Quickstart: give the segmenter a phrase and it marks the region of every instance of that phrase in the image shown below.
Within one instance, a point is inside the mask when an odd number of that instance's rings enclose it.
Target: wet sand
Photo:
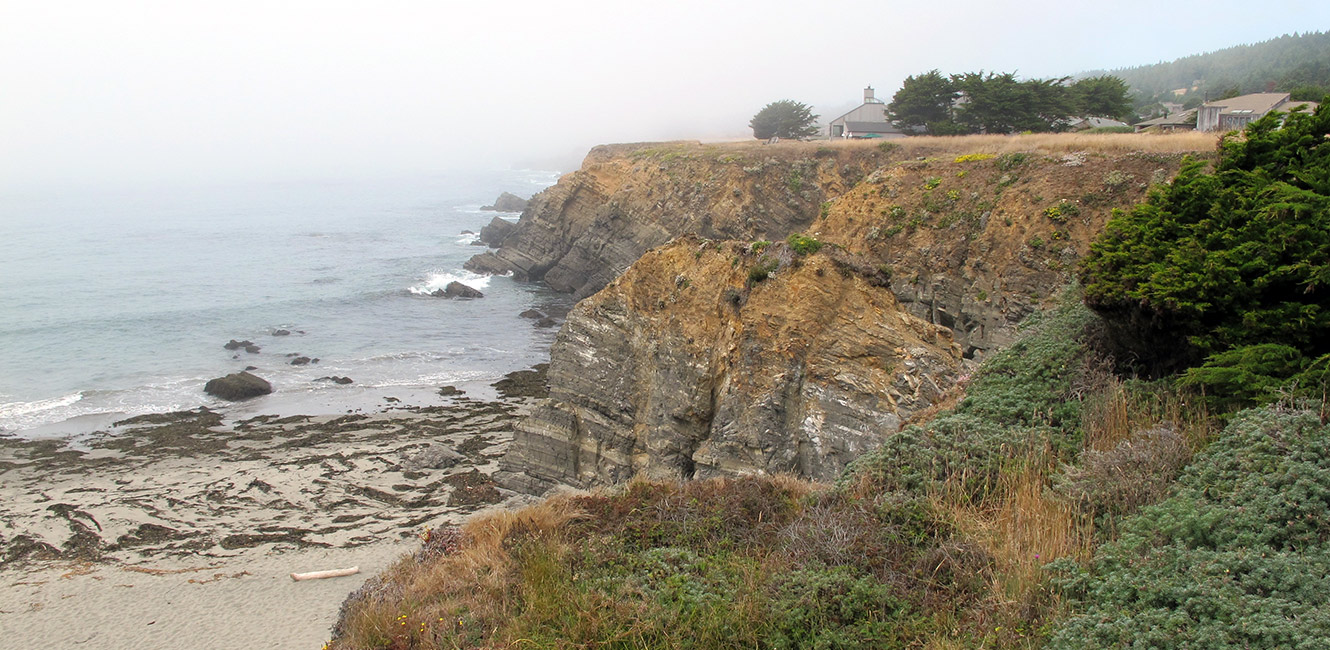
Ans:
[[[139,648],[317,648],[327,639],[341,601],[367,579],[416,546],[418,534],[515,497],[498,488],[489,478],[511,439],[511,424],[529,402],[516,391],[493,401],[458,398],[443,406],[396,408],[334,416],[260,416],[237,420],[207,409],[129,419],[108,431],[74,439],[0,440],[0,648],[134,647]],[[355,576],[294,582],[289,573],[360,566]]]

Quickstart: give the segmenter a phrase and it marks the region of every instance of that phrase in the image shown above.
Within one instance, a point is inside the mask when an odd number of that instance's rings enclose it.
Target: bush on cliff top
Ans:
[[[1274,343],[1291,346],[1310,359],[1330,352],[1330,173],[1330,109],[1322,105],[1314,114],[1271,115],[1250,124],[1243,137],[1226,137],[1221,144],[1219,161],[1212,173],[1200,162],[1188,161],[1171,185],[1154,188],[1145,202],[1113,217],[1080,266],[1087,303],[1114,324],[1123,359],[1135,359],[1152,372],[1169,372],[1236,347]]]

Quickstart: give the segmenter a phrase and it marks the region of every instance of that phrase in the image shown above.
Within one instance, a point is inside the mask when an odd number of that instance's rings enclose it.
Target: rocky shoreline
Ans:
[[[78,575],[103,576],[84,580],[80,592],[105,588],[106,576],[135,577],[139,595],[178,587],[215,574],[249,580],[254,563],[296,570],[311,557],[370,557],[383,566],[424,529],[457,522],[476,511],[515,497],[490,479],[512,438],[512,424],[545,389],[544,367],[513,373],[495,385],[500,397],[484,401],[458,395],[442,406],[386,406],[377,412],[313,416],[259,416],[229,421],[225,412],[206,409],[137,417],[118,422],[113,429],[74,439],[0,439],[0,577],[7,585],[0,612],[18,615],[17,624],[37,626],[76,615],[84,600],[62,593]],[[349,579],[326,591],[328,600],[315,609],[329,612],[358,582]],[[109,621],[98,643],[116,645],[122,631]],[[304,638],[326,638],[326,625],[307,630]]]

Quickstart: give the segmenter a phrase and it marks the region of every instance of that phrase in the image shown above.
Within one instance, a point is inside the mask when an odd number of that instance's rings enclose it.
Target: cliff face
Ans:
[[[968,161],[954,151],[882,166],[854,188],[833,200],[826,217],[808,228],[814,236],[837,243],[893,270],[891,285],[898,298],[916,316],[951,329],[969,358],[1011,342],[1014,327],[1054,290],[1072,279],[1077,263],[1116,208],[1127,207],[1143,199],[1148,185],[1170,180],[1180,166],[1182,155],[1129,152],[1099,153],[1018,153]]]
[[[1022,138],[911,138],[895,143],[782,143],[778,145],[676,143],[602,146],[592,150],[581,169],[535,197],[514,228],[483,238],[495,250],[472,257],[466,268],[477,272],[510,273],[584,298],[608,284],[648,250],[684,234],[734,241],[782,240],[791,232],[808,232],[893,269],[892,289],[913,314],[952,329],[969,357],[1009,342],[1011,330],[1054,287],[1063,284],[1113,210],[1141,200],[1149,183],[1170,179],[1180,166],[1181,153],[1146,153],[1099,145],[1091,138],[1089,151],[1075,150],[1079,140],[1035,136],[1026,151],[989,155],[986,150],[1024,149]]]
[[[845,152],[821,157],[806,156],[802,150],[750,145],[702,145],[695,143],[664,144],[599,146],[591,151],[580,170],[564,176],[556,185],[535,196],[512,232],[484,241],[498,249],[475,256],[465,265],[470,271],[512,275],[524,280],[543,280],[554,289],[584,297],[598,291],[625,270],[647,250],[688,232],[710,238],[739,240],[778,239],[813,222],[827,197],[841,194],[877,165],[880,153]]]
[[[785,472],[826,480],[953,386],[963,361],[1009,342],[1016,323],[1072,276],[1076,264],[1114,209],[1141,200],[1149,184],[1170,179],[1181,164],[1181,153],[1135,153],[1117,148],[1071,152],[1040,139],[1031,150],[999,154],[1022,145],[1022,138],[914,138],[898,143],[783,143],[779,145],[625,145],[595,149],[581,168],[535,198],[514,229],[495,238],[499,249],[473,258],[467,268],[537,279],[587,297],[569,316],[551,352],[551,396],[520,424],[498,479],[513,488],[535,493],[560,483],[581,487],[618,482],[639,474],[654,478],[687,478],[760,472]],[[800,231],[828,244],[812,256],[797,256],[783,240]],[[765,282],[749,280],[757,266],[776,270]]]
[[[782,243],[754,252],[742,244],[685,237],[646,254],[624,275],[573,309],[551,351],[550,397],[519,425],[516,438],[497,478],[511,487],[534,493],[561,483],[580,487],[617,482],[639,474],[654,478],[693,478],[761,472],[785,472],[818,479],[833,479],[849,461],[901,426],[901,420],[937,401],[960,368],[960,350],[947,331],[902,311],[881,275],[847,253],[832,251],[799,257]],[[750,269],[761,264],[775,269],[769,279],[747,286]]]

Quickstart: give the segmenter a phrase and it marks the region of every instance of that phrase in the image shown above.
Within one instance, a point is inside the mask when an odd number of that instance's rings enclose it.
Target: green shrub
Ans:
[[[924,185],[925,190],[931,190],[939,186],[942,180],[941,177],[934,176],[926,179]]]
[[[1063,199],[1059,203],[1044,210],[1045,216],[1054,221],[1061,223],[1072,217],[1079,215],[1079,209],[1076,204]]]
[[[1172,184],[1153,188],[1146,201],[1114,215],[1081,264],[1081,276],[1088,304],[1118,324],[1115,333],[1118,358],[1139,358],[1148,371],[1167,372],[1229,349],[1272,342],[1293,347],[1309,358],[1330,353],[1330,215],[1330,111],[1323,106],[1313,115],[1291,113],[1281,128],[1280,117],[1271,115],[1250,124],[1243,138],[1225,137],[1215,171],[1207,172],[1205,163],[1188,159]]]
[[[908,614],[908,606],[896,597],[891,587],[869,575],[860,575],[848,567],[836,567],[799,569],[781,576],[774,586],[774,594],[770,602],[770,617],[775,623],[774,632],[767,641],[774,650],[826,649],[873,649],[905,646],[904,631],[896,621]]]
[[[778,260],[763,256],[756,265],[750,268],[747,278],[750,286],[757,283],[764,281],[774,272],[778,269],[779,265]]]
[[[1289,346],[1272,343],[1267,343],[1237,348],[1210,356],[1201,366],[1187,369],[1180,379],[1180,385],[1202,388],[1208,400],[1216,407],[1249,406],[1270,402],[1278,397],[1278,390],[1288,383],[1308,365],[1299,350]]]
[[[1063,623],[1048,646],[1058,650],[1136,647],[1229,649],[1248,648],[1321,648],[1330,636],[1330,493],[1330,431],[1314,413],[1266,408],[1241,413],[1193,463],[1178,481],[1173,496],[1125,521],[1119,540],[1101,547],[1088,569],[1064,560],[1053,567],[1065,572],[1061,582],[1065,595],[1078,600],[1082,613]]]
[[[823,243],[815,238],[797,233],[793,233],[787,239],[787,243],[793,252],[797,255],[803,256],[815,253],[823,247]]]
[[[1134,127],[1125,125],[1121,126],[1108,126],[1094,127],[1081,131],[1085,134],[1117,134],[1134,133]]]
[[[1025,153],[1016,152],[999,155],[996,159],[995,164],[998,169],[1002,171],[1009,171],[1021,166],[1027,162],[1029,155]]]

